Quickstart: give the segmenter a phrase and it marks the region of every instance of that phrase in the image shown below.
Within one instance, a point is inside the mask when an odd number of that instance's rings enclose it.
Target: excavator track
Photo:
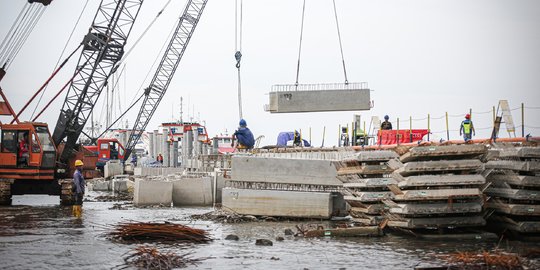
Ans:
[[[12,200],[11,185],[13,183],[13,179],[0,179],[0,205],[10,205],[12,204]]]
[[[58,181],[61,186],[60,203],[65,206],[70,206],[74,204],[73,189],[73,180],[71,179],[64,179]]]

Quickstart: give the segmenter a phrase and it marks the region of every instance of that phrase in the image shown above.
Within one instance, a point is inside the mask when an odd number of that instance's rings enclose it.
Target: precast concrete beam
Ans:
[[[530,200],[539,201],[540,199],[540,190],[529,190],[519,189],[499,188],[490,187],[484,192],[490,196],[494,196],[504,198],[519,200]]]
[[[361,151],[357,153],[357,160],[361,162],[372,162],[383,161],[387,161],[394,158],[398,158],[399,156],[396,152],[389,150],[380,150],[378,151]]]
[[[480,156],[486,153],[487,149],[485,145],[477,144],[464,144],[462,145],[455,145],[433,146],[419,146],[411,148],[408,152],[401,156],[400,159],[403,162],[408,162],[422,159],[423,161],[427,158],[443,158],[445,157],[449,158],[462,157],[469,157]]]
[[[353,196],[344,196],[344,199],[348,202],[376,202],[381,201],[387,199],[391,199],[395,196],[392,192],[386,191],[375,191],[367,192],[355,191]]]
[[[237,181],[294,184],[327,185],[336,186],[341,186],[342,182],[336,178],[337,174],[336,168],[331,161],[319,160],[286,159],[282,158],[267,158],[248,156],[232,156],[232,167],[231,171],[232,179]]]
[[[385,188],[390,184],[397,184],[396,180],[392,178],[362,178],[360,179],[359,179],[354,182],[345,183],[344,182],[343,187],[350,188],[357,188],[361,189],[366,188]]]
[[[439,203],[417,204],[397,204],[398,207],[394,207],[390,208],[389,212],[394,214],[411,215],[419,215],[442,214],[471,213],[478,213],[482,211],[482,202],[479,200],[475,202],[457,203],[448,204],[450,203]]]
[[[540,176],[526,176],[510,174],[511,175],[503,174],[492,174],[487,177],[487,181],[498,185],[502,185],[506,184],[518,186],[529,187],[540,187]]]
[[[510,215],[521,216],[540,216],[540,205],[522,204],[509,204],[501,202],[493,201],[488,201],[485,205],[486,209],[487,208],[496,210],[496,212]]]
[[[446,174],[444,175],[425,175],[413,176],[405,177],[403,181],[398,181],[398,187],[405,189],[415,187],[443,186],[459,186],[466,185],[470,186],[475,185],[481,185],[485,184],[486,180],[483,176],[478,174],[472,175],[456,175]]]
[[[388,222],[388,226],[393,227],[397,227],[411,229],[429,228],[462,227],[471,227],[484,226],[486,223],[482,216],[457,216],[455,217],[445,217],[423,218],[404,218],[401,220],[391,220]]]
[[[429,161],[418,161],[405,163],[403,167],[397,170],[402,176],[408,176],[413,175],[418,173],[437,172],[456,172],[469,171],[480,170],[483,168],[483,164],[480,160],[472,159],[466,159],[462,160],[451,160]]]
[[[482,192],[477,188],[463,188],[459,189],[435,189],[413,190],[403,190],[402,193],[404,194],[394,194],[394,201],[415,201],[438,200],[443,200],[463,198],[471,198],[478,197],[482,196]]]
[[[504,160],[494,160],[488,161],[485,165],[485,169],[504,170],[509,170],[529,172],[540,172],[540,161],[524,161]]]
[[[330,219],[333,209],[331,193],[309,192],[281,191],[271,190],[254,190],[246,189],[224,188],[222,192],[223,207],[230,209],[236,213],[246,215],[291,217],[314,218]]]

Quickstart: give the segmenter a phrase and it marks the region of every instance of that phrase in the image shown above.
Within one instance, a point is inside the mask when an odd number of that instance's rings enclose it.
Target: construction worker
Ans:
[[[83,176],[82,173],[83,162],[81,160],[77,160],[76,159],[75,164],[76,169],[73,176],[73,191],[74,199],[73,210],[73,214],[76,218],[80,218],[82,214],[82,206],[85,189],[85,181]]]
[[[163,164],[163,157],[161,153],[159,153],[157,157],[157,161],[162,164]]]
[[[475,131],[474,127],[470,114],[466,114],[465,116],[465,120],[462,121],[460,128],[460,136],[463,135],[464,141],[467,142],[472,139],[472,136],[475,136]]]
[[[29,153],[28,142],[28,133],[24,132],[23,137],[19,140],[18,149],[19,164],[22,166],[28,166]]]
[[[384,130],[391,130],[393,129],[392,126],[391,122],[387,121],[389,120],[389,116],[387,115],[384,116],[385,121],[381,123],[381,128],[379,129]]]
[[[237,149],[251,149],[254,147],[255,141],[254,137],[252,133],[248,127],[247,129],[247,124],[245,120],[241,119],[239,122],[239,127],[235,132],[232,137],[231,147],[235,147],[234,146],[235,137],[238,140]]]
[[[296,130],[294,132],[294,136],[293,145],[297,147],[302,146],[302,141],[300,133]]]

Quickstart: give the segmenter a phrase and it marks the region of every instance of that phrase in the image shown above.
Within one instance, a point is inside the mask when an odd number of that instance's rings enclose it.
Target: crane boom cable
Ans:
[[[300,37],[299,43],[298,58],[297,65],[296,80],[295,84],[297,88],[298,87],[299,81],[299,75],[300,65],[301,53],[303,34],[304,23],[305,13],[305,5],[306,1],[304,0],[303,2],[302,13]]]
[[[343,69],[345,80],[345,84],[348,84],[347,74],[346,71],[346,67],[345,63],[343,50],[341,37],[338,19],[337,10],[335,2],[335,0],[333,0],[333,5],[335,18],[337,31],[339,42],[341,55],[342,61]]]
[[[14,46],[18,43],[18,40],[21,32],[21,28],[24,28],[24,24],[26,23],[28,19],[31,6],[26,5],[23,7],[24,13],[20,21],[17,21],[13,24],[16,25],[15,29],[7,39],[8,40],[4,43],[6,47],[2,48],[2,52],[0,54],[2,57],[0,60],[3,64],[5,66],[9,60],[9,56],[10,56]]]
[[[133,108],[133,106],[137,104],[145,95],[145,93],[143,93],[143,94],[139,96],[139,98],[134,101],[117,119],[112,123],[98,136],[96,137],[98,138],[102,136],[113,126],[121,119]]]
[[[64,54],[65,50],[66,50],[71,39],[79,23],[81,18],[84,13],[89,2],[89,0],[86,0],[85,4],[82,9],[73,28],[58,58],[54,68],[53,70],[57,68]],[[34,109],[30,118],[33,118],[36,111],[41,102],[42,99],[47,89],[47,86],[42,93]]]
[[[3,40],[2,39],[2,43],[0,43],[0,58],[1,60],[5,49],[4,45],[7,44],[7,43],[10,38],[9,38],[17,25],[17,23],[14,23],[10,28],[10,29]],[[19,21],[21,17],[25,11],[25,7],[29,4],[27,1],[19,13],[15,21],[15,22]]]
[[[236,50],[235,54],[237,73],[238,97],[239,115],[239,119],[243,118],[242,106],[241,87],[241,64],[242,52],[241,54],[242,46],[242,36],[243,14],[243,0],[240,0],[240,8],[238,8],[238,0],[235,0],[235,50]],[[240,13],[239,15],[238,17],[238,13]]]
[[[37,23],[43,14],[45,10],[44,8],[40,9],[36,9],[37,14],[29,24],[26,33],[22,38],[19,45],[14,52],[11,58],[11,59],[15,59],[19,53],[25,43],[33,30],[37,24]],[[12,62],[8,63],[8,67],[10,66]]]

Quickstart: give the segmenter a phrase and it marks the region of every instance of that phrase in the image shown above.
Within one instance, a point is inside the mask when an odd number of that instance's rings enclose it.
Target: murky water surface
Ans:
[[[157,245],[162,249],[168,249],[181,253],[192,252],[192,258],[209,257],[196,266],[190,267],[196,269],[407,269],[411,269],[420,264],[435,264],[437,255],[457,251],[472,251],[492,248],[497,245],[497,240],[425,240],[402,236],[389,235],[379,238],[337,238],[306,239],[283,235],[286,228],[294,229],[298,222],[266,222],[235,224],[223,224],[206,221],[191,221],[189,215],[209,212],[212,208],[152,208],[136,209],[131,207],[121,210],[108,209],[118,202],[85,202],[83,209],[83,219],[77,220],[71,216],[71,208],[59,206],[58,198],[47,196],[14,196],[14,207],[0,207],[0,269],[109,269],[122,266],[124,255],[138,245],[113,242],[105,237],[106,226],[129,220],[142,221],[166,221],[177,222],[208,230],[215,241],[205,244]],[[506,242],[501,245],[513,251],[540,247],[537,243]],[[274,241],[274,246],[255,246],[255,239],[264,238]],[[223,240],[227,234],[235,234],[241,237],[239,241]],[[275,241],[277,236],[285,236],[285,241]],[[97,195],[90,193],[90,197]]]

